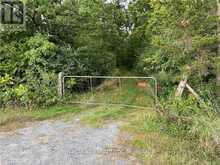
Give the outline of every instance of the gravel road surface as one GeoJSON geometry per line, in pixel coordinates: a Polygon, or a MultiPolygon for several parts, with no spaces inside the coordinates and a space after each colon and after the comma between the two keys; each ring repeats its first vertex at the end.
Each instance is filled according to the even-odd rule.
{"type": "Polygon", "coordinates": [[[102,128],[94,128],[82,126],[75,120],[70,122],[58,121],[48,121],[38,122],[30,125],[29,127],[6,133],[2,132],[0,134],[0,165],[129,165],[133,165],[132,160],[128,160],[128,158],[121,158],[118,153],[122,151],[118,148],[113,148],[114,144],[117,139],[119,133],[119,129],[117,124],[111,124],[107,125],[102,128]]]}

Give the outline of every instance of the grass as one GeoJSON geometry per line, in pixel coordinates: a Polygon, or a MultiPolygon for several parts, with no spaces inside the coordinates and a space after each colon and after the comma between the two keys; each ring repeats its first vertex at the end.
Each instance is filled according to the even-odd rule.
{"type": "Polygon", "coordinates": [[[81,111],[80,108],[72,105],[58,105],[60,106],[55,106],[43,109],[35,110],[31,111],[23,109],[11,110],[13,109],[8,109],[0,111],[0,130],[9,130],[14,129],[18,127],[21,127],[25,122],[38,121],[55,118],[60,117],[66,117],[77,114],[78,113],[81,111]]]}
{"type": "Polygon", "coordinates": [[[127,121],[122,130],[129,132],[133,135],[133,139],[128,143],[131,143],[127,145],[131,145],[139,149],[139,152],[135,153],[135,156],[144,164],[177,164],[175,165],[184,164],[219,164],[220,158],[215,159],[210,155],[201,150],[197,142],[184,137],[173,136],[166,131],[166,127],[163,121],[160,120],[157,115],[155,111],[141,111],[143,112],[134,113],[130,116],[127,116],[127,121]]]}
{"type": "Polygon", "coordinates": [[[157,113],[153,110],[153,100],[149,93],[145,93],[141,90],[133,87],[134,86],[133,82],[126,82],[123,91],[120,91],[116,88],[108,88],[103,91],[96,93],[93,97],[89,96],[90,101],[104,101],[113,100],[116,98],[121,101],[123,100],[125,104],[129,104],[141,105],[149,108],[144,110],[136,108],[124,108],[117,106],[100,106],[93,108],[81,117],[81,122],[95,126],[102,126],[105,122],[119,121],[123,123],[122,130],[128,132],[133,136],[132,140],[126,141],[126,146],[130,146],[134,147],[138,149],[134,154],[143,164],[177,164],[175,165],[184,164],[219,164],[220,160],[219,158],[215,158],[207,152],[204,152],[201,148],[197,140],[188,138],[187,134],[183,134],[179,132],[178,126],[174,124],[167,126],[167,122],[160,117],[159,118],[157,113]],[[107,91],[107,94],[103,93],[107,91]]]}
{"type": "MultiPolygon", "coordinates": [[[[59,106],[55,106],[43,109],[36,110],[32,111],[24,110],[21,109],[15,110],[8,109],[0,112],[0,128],[4,126],[5,127],[10,124],[19,125],[28,121],[36,121],[49,119],[64,116],[68,117],[81,111],[86,112],[82,117],[82,122],[88,124],[96,126],[103,124],[107,120],[113,120],[120,119],[124,117],[128,114],[133,112],[136,110],[133,108],[125,108],[118,106],[99,106],[93,107],[89,106],[67,105],[61,105],[59,106]]],[[[102,87],[95,94],[90,92],[82,94],[77,96],[78,101],[84,101],[84,100],[92,102],[117,103],[132,105],[137,105],[141,106],[150,107],[153,105],[153,100],[151,92],[150,94],[150,89],[145,89],[137,88],[136,85],[137,80],[123,80],[122,82],[123,86],[122,89],[119,89],[118,85],[113,83],[113,85],[111,81],[106,81],[102,87]]]]}
{"type": "Polygon", "coordinates": [[[89,111],[81,116],[81,120],[83,123],[98,127],[101,126],[107,122],[111,122],[113,121],[122,123],[121,131],[129,132],[133,138],[125,142],[127,144],[122,144],[129,147],[131,146],[137,149],[138,152],[132,153],[144,164],[190,164],[210,164],[211,161],[213,165],[214,164],[218,164],[218,161],[213,161],[212,158],[205,154],[199,149],[194,141],[190,141],[185,139],[174,136],[166,132],[164,123],[158,119],[157,113],[151,109],[140,110],[142,109],[127,108],[117,107],[119,106],[108,107],[98,106],[89,111]]]}
{"type": "MultiPolygon", "coordinates": [[[[153,99],[150,93],[142,90],[134,88],[134,83],[129,81],[124,83],[125,85],[121,91],[114,86],[106,87],[102,90],[98,91],[94,94],[90,93],[80,95],[76,98],[80,101],[84,99],[96,102],[118,101],[127,104],[138,105],[147,107],[149,109],[127,108],[119,106],[105,106],[83,105],[79,106],[73,105],[64,105],[51,107],[46,109],[42,109],[37,111],[15,110],[0,111],[0,129],[8,126],[13,128],[19,126],[19,124],[28,121],[35,121],[61,117],[71,117],[79,113],[80,113],[80,118],[82,123],[97,127],[99,127],[108,122],[120,122],[122,126],[121,130],[127,132],[133,136],[132,140],[126,140],[124,146],[133,147],[137,149],[133,154],[144,164],[186,164],[219,164],[219,158],[214,158],[201,150],[197,141],[180,135],[176,124],[167,126],[163,118],[159,117],[155,110],[153,108],[153,99]]],[[[197,129],[201,124],[195,127],[197,129]]],[[[211,131],[207,130],[208,134],[211,131]]]]}
{"type": "MultiPolygon", "coordinates": [[[[112,81],[106,80],[102,85],[98,87],[99,90],[94,94],[88,93],[90,94],[85,94],[78,97],[77,99],[81,101],[84,100],[88,100],[91,102],[100,102],[117,104],[117,103],[129,105],[133,106],[139,106],[147,108],[152,108],[154,105],[154,98],[152,95],[150,87],[148,88],[139,88],[136,84],[138,80],[132,80],[134,79],[130,80],[122,80],[121,85],[122,83],[122,87],[121,89],[116,85],[118,84],[113,84],[112,81]]],[[[103,123],[114,120],[120,121],[127,117],[129,114],[136,113],[141,110],[136,108],[128,107],[124,107],[116,105],[112,106],[106,105],[102,106],[100,106],[93,108],[91,108],[89,112],[82,116],[81,119],[82,123],[88,124],[94,126],[99,126],[103,125],[103,123]]]]}
{"type": "Polygon", "coordinates": [[[71,94],[73,97],[70,96],[71,101],[82,102],[87,102],[87,101],[95,103],[100,103],[123,104],[136,106],[149,107],[153,107],[154,105],[154,99],[155,99],[152,93],[152,90],[150,86],[143,88],[139,87],[138,88],[136,83],[141,80],[132,79],[130,80],[124,79],[120,80],[122,85],[120,89],[119,84],[117,84],[117,79],[114,81],[108,80],[104,81],[102,85],[98,86],[96,91],[94,92],[85,93],[78,95],[76,94],[78,93],[71,94]]]}
{"type": "Polygon", "coordinates": [[[97,127],[101,126],[107,122],[114,121],[121,121],[125,118],[130,114],[138,112],[137,111],[137,109],[133,108],[128,108],[117,106],[113,106],[109,107],[105,106],[101,106],[97,108],[96,108],[89,112],[83,115],[81,118],[82,123],[91,125],[97,127]]]}

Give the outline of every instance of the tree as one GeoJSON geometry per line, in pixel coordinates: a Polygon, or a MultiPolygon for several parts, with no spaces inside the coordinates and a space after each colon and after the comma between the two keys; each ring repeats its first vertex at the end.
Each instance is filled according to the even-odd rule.
{"type": "Polygon", "coordinates": [[[198,1],[182,0],[180,1],[171,0],[167,1],[150,1],[150,5],[152,9],[146,30],[146,35],[150,37],[150,45],[145,48],[146,51],[142,54],[139,65],[145,73],[150,74],[154,73],[161,75],[158,77],[166,77],[165,83],[170,82],[170,83],[177,82],[181,79],[183,75],[188,75],[191,82],[195,84],[208,83],[213,81],[216,73],[216,67],[213,62],[217,57],[217,18],[215,13],[216,11],[217,5],[215,0],[207,1],[198,1]]]}
{"type": "Polygon", "coordinates": [[[107,3],[101,0],[95,1],[84,0],[80,1],[76,0],[55,1],[49,0],[26,0],[27,17],[26,24],[26,31],[11,31],[0,33],[0,59],[1,63],[0,68],[0,76],[4,87],[3,91],[13,90],[6,96],[1,96],[8,99],[2,99],[4,104],[12,100],[22,103],[42,105],[48,102],[52,102],[56,100],[54,91],[56,74],[63,70],[65,74],[84,75],[106,75],[111,73],[116,63],[116,55],[120,52],[118,46],[122,39],[119,33],[118,27],[120,22],[121,9],[116,7],[116,3],[107,3]],[[20,94],[16,95],[16,91],[26,91],[25,99],[20,94]],[[44,90],[44,95],[41,94],[44,90]]]}

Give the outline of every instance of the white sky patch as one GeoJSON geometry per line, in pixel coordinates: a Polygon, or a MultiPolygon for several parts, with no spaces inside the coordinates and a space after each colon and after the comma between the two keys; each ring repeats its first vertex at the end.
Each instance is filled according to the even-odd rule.
{"type": "MultiPolygon", "coordinates": [[[[124,1],[120,3],[124,6],[125,6],[126,10],[128,7],[129,3],[133,1],[134,0],[122,0],[124,1]]],[[[110,3],[114,1],[115,0],[108,0],[105,2],[110,3]]]]}

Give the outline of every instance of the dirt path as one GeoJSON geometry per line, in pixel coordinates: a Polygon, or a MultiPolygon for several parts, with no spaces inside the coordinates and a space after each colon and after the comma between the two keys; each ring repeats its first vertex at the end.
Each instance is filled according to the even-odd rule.
{"type": "Polygon", "coordinates": [[[62,165],[130,165],[134,165],[132,158],[123,158],[119,156],[119,152],[124,152],[119,148],[117,149],[112,147],[117,139],[119,135],[119,129],[117,124],[111,124],[107,125],[102,128],[93,128],[82,126],[75,120],[70,122],[58,121],[45,121],[33,124],[29,127],[17,130],[12,132],[6,133],[0,133],[0,165],[62,165]]]}

